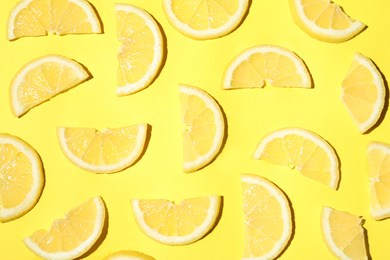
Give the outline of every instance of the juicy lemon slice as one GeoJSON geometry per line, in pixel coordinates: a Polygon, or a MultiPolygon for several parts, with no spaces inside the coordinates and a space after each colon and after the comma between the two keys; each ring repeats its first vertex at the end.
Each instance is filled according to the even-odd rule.
{"type": "Polygon", "coordinates": [[[183,156],[184,160],[183,165],[183,170],[186,172],[193,172],[203,167],[211,162],[217,155],[221,148],[224,138],[225,125],[224,116],[218,104],[211,96],[201,89],[196,87],[180,84],[179,87],[179,92],[181,107],[182,122],[184,125],[182,137],[183,143],[183,156]]]}
{"type": "Polygon", "coordinates": [[[7,26],[7,39],[12,40],[28,36],[42,36],[47,35],[48,32],[59,35],[76,34],[101,33],[101,28],[99,18],[90,4],[84,0],[23,0],[14,7],[10,13],[7,26]]]}
{"type": "Polygon", "coordinates": [[[60,147],[66,157],[77,166],[83,169],[96,173],[113,173],[124,169],[132,165],[142,154],[146,141],[148,124],[140,124],[118,128],[108,128],[100,132],[93,128],[61,127],[57,128],[57,136],[60,147]]]}
{"type": "Polygon", "coordinates": [[[75,86],[86,80],[89,76],[88,72],[78,63],[68,58],[59,55],[51,54],[52,55],[47,55],[27,63],[14,77],[10,86],[10,104],[12,113],[16,116],[21,116],[30,110],[30,109],[75,86]]]}
{"type": "Polygon", "coordinates": [[[283,128],[272,132],[263,137],[257,146],[254,153],[253,158],[267,161],[274,164],[284,165],[288,167],[298,169],[301,174],[311,179],[326,185],[334,189],[337,189],[340,177],[339,162],[336,154],[333,148],[322,138],[313,132],[299,128],[283,128]]]}
{"type": "Polygon", "coordinates": [[[25,244],[30,250],[43,259],[74,259],[82,255],[90,249],[95,243],[102,233],[105,222],[106,212],[106,208],[103,201],[100,197],[96,197],[90,199],[84,203],[74,208],[66,214],[64,219],[56,219],[52,224],[49,230],[39,230],[23,240],[25,244]]]}
{"type": "Polygon", "coordinates": [[[250,174],[242,174],[241,179],[242,184],[243,210],[245,219],[244,224],[244,250],[243,259],[273,259],[279,255],[286,246],[292,235],[292,219],[290,205],[286,197],[282,191],[270,181],[258,176],[250,174]]]}
{"type": "Polygon", "coordinates": [[[39,156],[33,148],[24,141],[14,136],[6,134],[0,134],[0,222],[6,222],[20,217],[28,212],[37,202],[41,194],[44,184],[44,180],[42,164],[39,156]]]}
{"type": "Polygon", "coordinates": [[[287,87],[312,88],[312,81],[309,73],[304,63],[296,54],[291,51],[281,47],[269,45],[260,45],[247,49],[235,57],[228,65],[225,71],[222,82],[222,88],[225,89],[252,88],[260,88],[264,87],[266,82],[275,87],[287,87]]]}
{"type": "Polygon", "coordinates": [[[111,254],[104,258],[103,260],[155,260],[154,258],[148,255],[135,251],[131,251],[123,250],[124,251],[119,251],[111,254]]]}
{"type": "Polygon", "coordinates": [[[358,53],[355,53],[351,66],[342,84],[342,93],[341,100],[345,105],[361,133],[365,132],[372,128],[377,122],[381,115],[384,106],[386,93],[385,84],[379,71],[370,59],[358,53]]]}
{"type": "Polygon", "coordinates": [[[368,258],[366,250],[365,234],[362,224],[363,220],[359,217],[346,212],[339,211],[328,207],[324,207],[321,216],[321,227],[323,239],[329,250],[340,259],[347,260],[363,260],[368,258]]]}
{"type": "Polygon", "coordinates": [[[195,198],[185,199],[178,203],[162,199],[132,199],[131,203],[133,214],[138,225],[143,233],[152,239],[158,242],[169,245],[183,245],[193,243],[206,235],[214,226],[221,209],[221,197],[216,195],[208,196],[195,198]]]}
{"type": "Polygon", "coordinates": [[[178,0],[163,0],[163,8],[165,15],[172,26],[178,31],[184,35],[194,39],[200,40],[213,39],[223,36],[231,32],[238,27],[248,9],[248,0],[225,0],[221,1],[217,0],[205,0],[207,1],[191,0],[186,1],[178,0]]]}
{"type": "Polygon", "coordinates": [[[160,28],[152,16],[144,10],[136,6],[125,4],[115,4],[116,11],[117,33],[118,40],[122,43],[118,56],[119,65],[118,70],[117,81],[118,85],[116,93],[119,96],[127,95],[148,87],[157,75],[162,64],[163,52],[164,45],[160,28]]]}
{"type": "Polygon", "coordinates": [[[312,37],[321,41],[338,43],[346,41],[354,37],[362,31],[366,26],[362,23],[349,17],[340,6],[330,0],[289,0],[291,14],[294,21],[302,30],[312,37]]]}

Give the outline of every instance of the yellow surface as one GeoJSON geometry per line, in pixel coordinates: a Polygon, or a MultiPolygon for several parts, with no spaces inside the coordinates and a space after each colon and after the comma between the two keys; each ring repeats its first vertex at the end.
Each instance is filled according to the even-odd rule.
{"type": "Polygon", "coordinates": [[[292,204],[295,222],[292,241],[279,259],[335,259],[322,241],[320,226],[320,213],[323,205],[364,217],[368,236],[369,250],[373,259],[390,259],[390,246],[387,237],[390,232],[390,220],[374,221],[369,214],[369,188],[366,153],[366,147],[371,140],[389,142],[390,116],[388,112],[377,128],[365,135],[360,134],[340,99],[342,82],[348,70],[355,52],[360,52],[374,61],[385,76],[390,75],[389,26],[390,1],[338,0],[349,15],[367,24],[368,28],[354,39],[340,44],[324,43],[311,38],[292,22],[287,0],[252,1],[249,13],[239,28],[226,37],[208,41],[196,41],[184,36],[172,28],[164,16],[160,0],[125,0],[121,2],[142,6],[155,17],[163,28],[167,42],[167,53],[164,66],[159,76],[150,87],[134,95],[119,97],[115,96],[118,42],[116,36],[114,0],[91,0],[103,21],[104,33],[99,35],[77,35],[24,38],[12,42],[6,41],[6,22],[9,12],[17,1],[0,2],[0,79],[2,83],[0,89],[0,131],[18,136],[33,146],[41,156],[45,170],[46,182],[41,198],[31,211],[17,220],[0,224],[0,259],[39,259],[22,244],[23,238],[40,228],[48,228],[54,219],[61,217],[71,208],[93,196],[101,195],[108,208],[108,226],[98,245],[83,259],[100,259],[117,250],[137,250],[161,260],[240,259],[243,251],[243,221],[240,173],[259,174],[274,182],[286,193],[292,204]],[[102,130],[106,127],[116,127],[148,122],[151,126],[151,137],[145,154],[135,165],[121,172],[108,175],[97,175],[77,168],[63,156],[56,139],[56,126],[89,126],[102,130]],[[203,239],[188,246],[171,247],[152,241],[139,230],[131,213],[130,198],[160,198],[177,200],[214,194],[222,195],[224,199],[222,215],[214,230],[203,239]],[[289,126],[306,128],[318,134],[331,143],[340,157],[341,165],[341,178],[339,190],[335,191],[321,184],[314,182],[287,168],[252,159],[251,155],[262,136],[276,129],[289,126]],[[226,114],[228,134],[225,146],[214,162],[197,172],[186,174],[182,171],[181,121],[178,82],[201,87],[217,99],[226,114]],[[263,89],[221,90],[221,80],[225,67],[232,58],[245,49],[258,44],[277,44],[295,52],[305,61],[314,80],[314,89],[291,89],[267,87],[263,89]],[[8,90],[12,77],[25,63],[48,53],[56,53],[75,59],[87,67],[93,78],[79,86],[35,108],[20,118],[15,118],[9,109],[8,90]]]}

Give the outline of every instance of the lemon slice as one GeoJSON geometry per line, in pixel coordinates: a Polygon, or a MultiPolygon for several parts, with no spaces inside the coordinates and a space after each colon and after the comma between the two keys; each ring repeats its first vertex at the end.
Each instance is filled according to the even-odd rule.
{"type": "Polygon", "coordinates": [[[302,30],[315,39],[327,42],[337,43],[346,41],[356,36],[366,27],[363,23],[351,18],[345,13],[341,7],[332,1],[328,0],[289,0],[291,14],[294,21],[302,30]]]}
{"type": "Polygon", "coordinates": [[[26,213],[35,206],[41,194],[44,183],[44,178],[42,164],[39,156],[33,148],[24,141],[17,137],[6,134],[0,134],[0,222],[6,222],[20,217],[26,213]]]}
{"type": "Polygon", "coordinates": [[[268,45],[258,45],[250,48],[237,55],[228,65],[225,71],[222,82],[222,89],[229,89],[252,88],[261,88],[265,86],[266,82],[275,87],[287,87],[310,88],[312,87],[312,82],[311,77],[304,63],[296,54],[289,50],[278,46],[268,45]]]}
{"type": "Polygon", "coordinates": [[[90,249],[101,235],[105,223],[106,209],[103,200],[99,197],[94,197],[69,211],[66,215],[64,219],[56,219],[52,224],[49,230],[39,230],[35,232],[30,236],[25,238],[23,241],[30,250],[43,259],[74,259],[82,255],[90,249]]]}
{"type": "Polygon", "coordinates": [[[80,34],[101,33],[101,28],[99,18],[90,4],[84,0],[23,0],[14,7],[10,13],[7,25],[7,40],[13,40],[28,36],[43,36],[48,34],[48,32],[59,35],[74,34],[80,34]]]}
{"type": "Polygon", "coordinates": [[[103,260],[154,260],[156,259],[152,257],[136,251],[132,251],[122,250],[124,251],[119,251],[111,254],[105,257],[103,260]]]}
{"type": "Polygon", "coordinates": [[[214,226],[221,209],[221,197],[216,195],[202,197],[185,199],[178,203],[162,199],[132,199],[131,203],[133,214],[138,225],[143,233],[152,239],[163,244],[172,245],[183,245],[193,243],[206,235],[214,226]]]}
{"type": "Polygon", "coordinates": [[[286,246],[292,235],[292,219],[290,205],[284,193],[276,186],[271,182],[264,178],[250,174],[241,174],[243,205],[243,210],[245,219],[244,224],[244,248],[243,259],[273,259],[279,255],[286,246]]]}
{"type": "Polygon", "coordinates": [[[203,167],[211,162],[217,155],[221,148],[225,134],[225,127],[224,116],[218,104],[211,96],[201,89],[196,87],[180,84],[179,87],[179,92],[181,107],[182,122],[184,125],[182,137],[183,143],[183,156],[184,160],[183,165],[183,170],[186,172],[193,172],[203,167]]]}
{"type": "Polygon", "coordinates": [[[379,71],[370,59],[357,52],[354,56],[351,66],[342,84],[342,94],[341,99],[362,134],[372,128],[378,122],[384,107],[386,91],[384,82],[380,72],[379,71]]]}
{"type": "Polygon", "coordinates": [[[147,124],[141,124],[118,128],[107,128],[100,132],[93,128],[69,127],[57,127],[57,133],[58,141],[61,149],[66,157],[74,164],[82,169],[96,173],[111,173],[120,171],[132,165],[141,155],[145,146],[148,126],[147,124]]]}
{"type": "Polygon", "coordinates": [[[365,233],[362,227],[363,220],[359,217],[346,212],[339,211],[328,207],[323,207],[321,218],[321,227],[323,239],[329,250],[340,259],[351,260],[359,260],[368,259],[366,250],[365,233]]]}
{"type": "Polygon", "coordinates": [[[177,0],[163,0],[163,8],[165,15],[172,26],[179,32],[188,37],[199,40],[214,39],[228,34],[238,27],[248,9],[248,0],[226,0],[222,1],[216,0],[208,0],[204,1],[192,0],[187,1],[177,0]]]}
{"type": "Polygon", "coordinates": [[[68,58],[54,54],[50,54],[36,59],[28,63],[20,69],[13,79],[10,86],[10,104],[12,113],[16,116],[21,116],[27,112],[32,108],[50,99],[55,96],[76,86],[87,79],[89,76],[88,72],[78,63],[68,58]]]}
{"type": "Polygon", "coordinates": [[[156,77],[162,64],[163,52],[164,45],[160,28],[151,15],[141,8],[132,5],[124,4],[115,4],[117,27],[117,36],[121,44],[120,50],[118,54],[118,58],[119,64],[117,76],[117,85],[116,95],[121,96],[131,94],[147,87],[156,77]]]}
{"type": "Polygon", "coordinates": [[[337,189],[340,177],[339,162],[336,154],[334,150],[323,138],[312,132],[301,128],[284,128],[274,131],[263,137],[257,146],[254,153],[253,158],[267,161],[271,163],[298,169],[301,174],[311,179],[326,185],[334,189],[337,189]]]}

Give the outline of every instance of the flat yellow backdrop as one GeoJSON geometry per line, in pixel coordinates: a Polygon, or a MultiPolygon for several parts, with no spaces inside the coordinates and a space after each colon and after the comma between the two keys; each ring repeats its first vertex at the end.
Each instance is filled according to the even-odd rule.
{"type": "Polygon", "coordinates": [[[161,0],[124,0],[120,3],[136,4],[151,13],[163,28],[167,47],[165,63],[159,76],[151,86],[141,92],[125,97],[115,96],[118,42],[115,33],[114,0],[91,0],[103,23],[105,33],[97,35],[78,35],[23,38],[12,42],[6,41],[6,23],[9,12],[18,1],[12,0],[0,2],[0,132],[16,135],[31,144],[41,156],[45,171],[45,186],[41,197],[36,206],[22,218],[6,223],[0,223],[0,258],[5,260],[24,259],[40,259],[24,246],[21,240],[36,230],[49,227],[54,220],[92,196],[102,195],[108,209],[108,225],[98,244],[82,259],[100,259],[117,250],[137,250],[153,256],[158,260],[241,259],[243,247],[243,215],[241,209],[241,173],[257,174],[275,182],[287,195],[293,207],[294,225],[292,240],[279,259],[334,259],[322,240],[320,228],[320,212],[324,205],[362,216],[365,220],[370,254],[373,259],[390,259],[390,245],[387,238],[390,233],[390,220],[374,221],[369,214],[369,191],[366,156],[366,147],[370,140],[390,143],[390,116],[387,112],[380,124],[368,134],[360,134],[340,99],[340,86],[356,51],[371,58],[385,76],[390,75],[389,29],[390,25],[390,2],[381,0],[337,0],[349,15],[369,25],[365,31],[350,41],[339,44],[324,43],[311,38],[298,28],[292,21],[287,0],[251,1],[249,12],[237,30],[227,36],[214,40],[198,41],[185,37],[171,27],[163,13],[161,0]],[[56,126],[89,126],[101,130],[107,127],[118,127],[146,122],[151,125],[151,137],[145,154],[135,165],[121,172],[108,175],[93,174],[77,168],[63,156],[56,139],[56,126]],[[215,228],[204,238],[190,245],[173,247],[160,244],[146,237],[138,228],[132,215],[129,200],[133,198],[161,198],[174,200],[213,194],[223,195],[224,200],[222,214],[215,228]],[[288,126],[305,128],[319,134],[334,147],[341,161],[341,182],[337,191],[303,177],[297,171],[251,159],[252,152],[263,135],[279,128],[288,126]],[[212,164],[194,173],[186,174],[182,171],[182,159],[180,109],[177,83],[185,83],[203,88],[219,102],[227,117],[228,137],[221,153],[212,164]],[[307,65],[314,81],[314,89],[286,89],[267,86],[263,89],[233,90],[221,90],[221,79],[227,63],[244,49],[259,44],[274,44],[290,49],[299,55],[307,65]],[[49,53],[57,53],[76,60],[87,67],[94,78],[35,108],[20,118],[14,118],[9,107],[8,89],[11,79],[25,63],[49,53]]]}

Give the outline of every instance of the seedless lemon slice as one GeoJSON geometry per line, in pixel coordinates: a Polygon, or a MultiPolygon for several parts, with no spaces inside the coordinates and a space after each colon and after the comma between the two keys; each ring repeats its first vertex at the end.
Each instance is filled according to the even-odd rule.
{"type": "Polygon", "coordinates": [[[74,259],[82,255],[90,249],[95,243],[102,233],[105,222],[106,210],[103,200],[99,197],[94,197],[69,211],[66,215],[64,219],[56,219],[52,224],[49,230],[39,230],[23,240],[25,244],[30,250],[43,259],[57,260],[64,259],[74,259]]]}
{"type": "Polygon", "coordinates": [[[86,0],[23,0],[14,7],[10,13],[7,25],[7,39],[12,40],[28,36],[42,36],[47,35],[48,32],[59,35],[76,34],[101,33],[101,29],[100,22],[92,6],[86,0]]]}
{"type": "Polygon", "coordinates": [[[44,180],[42,164],[38,154],[36,152],[29,144],[17,137],[6,134],[0,134],[0,222],[6,222],[20,217],[28,212],[37,202],[41,194],[43,188],[44,180]]]}
{"type": "Polygon", "coordinates": [[[182,137],[183,143],[183,156],[184,160],[183,165],[183,170],[186,172],[193,172],[205,166],[213,160],[220,150],[224,139],[225,124],[223,115],[221,109],[216,101],[211,96],[201,89],[196,87],[180,84],[179,87],[179,92],[181,107],[182,122],[184,125],[182,137]]]}
{"type": "Polygon", "coordinates": [[[329,250],[340,259],[347,260],[359,260],[368,259],[366,249],[364,229],[362,227],[363,220],[359,217],[346,212],[339,211],[328,207],[323,207],[321,218],[321,227],[323,239],[329,250]]]}
{"type": "Polygon", "coordinates": [[[298,169],[301,174],[311,179],[326,185],[337,190],[340,175],[339,168],[339,162],[336,154],[333,148],[323,138],[312,132],[301,128],[283,128],[274,131],[263,137],[257,146],[254,153],[253,158],[267,161],[271,163],[298,169]]]}
{"type": "Polygon", "coordinates": [[[339,5],[330,0],[289,0],[291,14],[294,21],[302,30],[312,37],[321,41],[337,43],[346,41],[354,37],[358,34],[365,28],[364,24],[348,16],[339,5]]]}
{"type": "Polygon", "coordinates": [[[19,71],[14,77],[10,86],[10,104],[12,113],[16,116],[21,116],[30,110],[30,109],[75,86],[86,80],[89,76],[88,72],[77,62],[68,58],[55,54],[51,54],[39,58],[28,63],[23,67],[19,71]]]}
{"type": "Polygon", "coordinates": [[[225,35],[233,31],[240,24],[248,8],[248,0],[226,0],[222,1],[214,0],[199,1],[195,0],[186,1],[178,0],[163,0],[163,8],[165,15],[172,26],[181,33],[191,38],[199,40],[214,39],[225,35]]]}
{"type": "Polygon", "coordinates": [[[381,74],[371,60],[361,54],[357,53],[354,56],[351,66],[342,84],[342,94],[341,99],[362,134],[372,128],[377,122],[380,117],[384,107],[386,91],[384,82],[381,74]]]}
{"type": "Polygon", "coordinates": [[[125,4],[115,4],[116,11],[117,33],[118,40],[122,43],[118,55],[118,59],[119,63],[117,79],[118,85],[116,93],[119,96],[127,95],[148,87],[157,75],[162,63],[164,45],[160,28],[152,16],[144,10],[136,6],[125,4]]]}
{"type": "Polygon", "coordinates": [[[119,251],[111,254],[104,258],[103,260],[155,260],[154,258],[148,255],[135,251],[128,251],[122,250],[124,251],[119,251]]]}
{"type": "Polygon", "coordinates": [[[304,63],[296,54],[289,50],[278,46],[266,45],[260,45],[247,49],[235,57],[228,65],[225,71],[222,82],[222,88],[225,89],[252,88],[261,88],[265,86],[266,82],[275,87],[287,87],[310,88],[312,87],[312,81],[309,73],[304,63]]]}
{"type": "Polygon", "coordinates": [[[243,259],[273,259],[279,255],[286,246],[291,237],[292,231],[292,221],[290,205],[285,195],[280,189],[271,182],[264,178],[250,174],[241,174],[243,205],[243,210],[245,219],[244,224],[244,248],[243,259]]]}
{"type": "Polygon", "coordinates": [[[138,225],[142,232],[152,239],[158,242],[169,245],[183,245],[193,243],[206,235],[214,226],[221,209],[221,197],[216,195],[208,196],[195,198],[185,199],[178,203],[162,199],[132,199],[131,203],[133,214],[138,225]]]}

